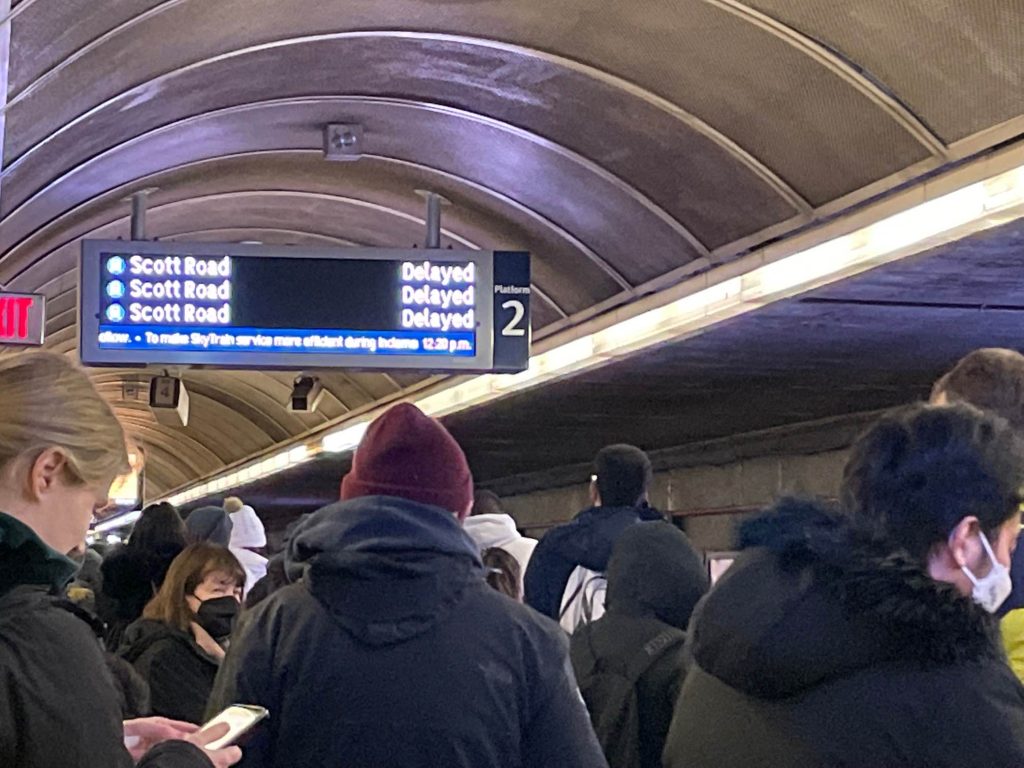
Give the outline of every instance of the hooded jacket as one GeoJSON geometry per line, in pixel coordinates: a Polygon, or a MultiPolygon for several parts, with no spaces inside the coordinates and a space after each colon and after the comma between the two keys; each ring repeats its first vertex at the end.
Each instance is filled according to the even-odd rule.
{"type": "Polygon", "coordinates": [[[524,589],[525,574],[533,552],[538,543],[536,539],[525,537],[518,532],[515,521],[510,515],[501,513],[475,515],[467,518],[462,525],[481,552],[493,547],[500,548],[514,557],[520,568],[520,594],[524,589]]]}
{"type": "MultiPolygon", "coordinates": [[[[114,684],[97,643],[87,624],[59,605],[53,594],[60,590],[74,575],[74,563],[46,546],[29,527],[0,512],[0,765],[6,768],[130,768],[134,763],[123,743],[122,712],[114,684]]],[[[211,764],[200,748],[181,741],[163,743],[149,752],[138,764],[141,768],[209,768],[211,764]]]]}
{"type": "Polygon", "coordinates": [[[112,650],[119,646],[124,630],[141,616],[145,607],[162,585],[171,564],[184,547],[177,544],[166,544],[154,549],[144,549],[128,544],[112,550],[103,561],[101,568],[102,579],[100,592],[97,596],[97,615],[107,626],[106,646],[112,650]]]}
{"type": "Polygon", "coordinates": [[[244,569],[246,574],[244,593],[247,596],[253,587],[267,575],[268,559],[250,550],[265,547],[267,543],[264,525],[253,508],[245,504],[238,512],[229,515],[232,526],[231,530],[229,548],[244,569]]]}
{"type": "Polygon", "coordinates": [[[566,640],[555,625],[486,586],[477,548],[452,515],[442,509],[391,497],[371,496],[334,504],[310,516],[296,531],[287,550],[289,563],[306,569],[303,579],[275,594],[243,617],[217,681],[210,712],[238,701],[268,708],[272,717],[247,746],[244,768],[314,768],[343,764],[348,768],[496,768],[531,767],[601,768],[605,763],[567,665],[566,640]]]}
{"type": "Polygon", "coordinates": [[[196,643],[191,634],[179,630],[160,621],[141,619],[126,629],[119,655],[130,663],[149,685],[152,714],[186,722],[201,723],[220,664],[204,652],[196,643]]]}
{"type": "Polygon", "coordinates": [[[675,711],[664,757],[666,768],[833,768],[840,766],[951,768],[1024,765],[1024,692],[1002,656],[995,619],[951,586],[931,579],[921,565],[893,545],[853,529],[849,521],[808,502],[786,502],[775,512],[751,522],[742,533],[744,552],[695,611],[688,642],[694,660],[675,711]]]}
{"type": "Polygon", "coordinates": [[[568,524],[554,528],[547,532],[534,550],[525,578],[525,602],[546,616],[558,620],[566,585],[573,571],[579,566],[597,572],[605,572],[612,550],[622,532],[637,522],[663,520],[663,516],[651,507],[641,506],[637,507],[595,507],[582,511],[568,524]]]}
{"type": "Polygon", "coordinates": [[[649,522],[630,527],[620,537],[607,567],[607,611],[598,621],[580,626],[571,638],[571,660],[582,691],[612,768],[622,765],[639,765],[645,768],[661,768],[661,758],[674,707],[685,675],[683,648],[684,633],[695,605],[708,590],[709,580],[704,564],[683,533],[667,522],[649,522]],[[623,743],[635,736],[622,726],[624,700],[621,680],[629,677],[630,666],[639,663],[648,665],[634,685],[638,729],[633,743],[623,743]]]}

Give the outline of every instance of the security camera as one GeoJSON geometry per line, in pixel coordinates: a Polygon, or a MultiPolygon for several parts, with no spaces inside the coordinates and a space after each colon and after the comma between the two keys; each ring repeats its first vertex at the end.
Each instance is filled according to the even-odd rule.
{"type": "Polygon", "coordinates": [[[323,398],[325,392],[321,383],[318,378],[310,376],[300,376],[295,379],[290,400],[290,410],[297,412],[314,412],[323,398]]]}
{"type": "Polygon", "coordinates": [[[149,404],[154,416],[159,423],[174,427],[187,427],[189,420],[189,395],[181,379],[167,375],[154,377],[150,382],[149,404]]]}

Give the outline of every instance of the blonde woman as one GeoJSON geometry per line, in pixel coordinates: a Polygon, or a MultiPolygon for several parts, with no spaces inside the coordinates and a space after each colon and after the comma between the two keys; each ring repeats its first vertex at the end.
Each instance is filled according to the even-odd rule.
{"type": "Polygon", "coordinates": [[[119,704],[98,645],[85,624],[55,604],[55,597],[74,575],[76,565],[64,555],[80,545],[95,511],[107,504],[107,492],[114,478],[128,470],[125,436],[109,405],[101,398],[85,374],[62,356],[33,352],[0,359],[0,541],[0,765],[8,768],[126,768],[135,764],[149,768],[227,768],[242,757],[236,748],[208,752],[201,747],[223,733],[198,736],[195,727],[160,718],[121,722],[119,704]]]}

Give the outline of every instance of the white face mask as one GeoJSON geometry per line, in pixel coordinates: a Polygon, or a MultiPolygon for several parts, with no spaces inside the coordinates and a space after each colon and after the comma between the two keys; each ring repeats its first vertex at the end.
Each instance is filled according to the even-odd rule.
{"type": "Polygon", "coordinates": [[[965,566],[960,567],[973,584],[972,597],[976,603],[990,613],[994,613],[1002,605],[1012,592],[1012,581],[1009,569],[997,560],[987,538],[983,532],[979,532],[980,538],[984,548],[992,564],[990,572],[984,577],[979,579],[965,566]]]}

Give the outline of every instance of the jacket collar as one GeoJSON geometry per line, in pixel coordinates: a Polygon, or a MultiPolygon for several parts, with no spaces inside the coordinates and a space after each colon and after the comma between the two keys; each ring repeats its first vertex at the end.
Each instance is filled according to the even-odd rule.
{"type": "Polygon", "coordinates": [[[75,574],[77,566],[73,561],[47,546],[32,529],[13,517],[0,512],[0,595],[20,586],[43,586],[58,590],[65,586],[75,574]]]}
{"type": "Polygon", "coordinates": [[[793,501],[782,504],[778,510],[749,522],[741,531],[741,548],[764,547],[776,554],[782,570],[796,573],[808,567],[817,582],[829,590],[848,615],[877,620],[880,626],[888,627],[898,644],[897,657],[927,663],[947,664],[1001,657],[997,620],[950,585],[934,580],[922,565],[892,542],[860,529],[847,517],[814,504],[793,501]]]}

